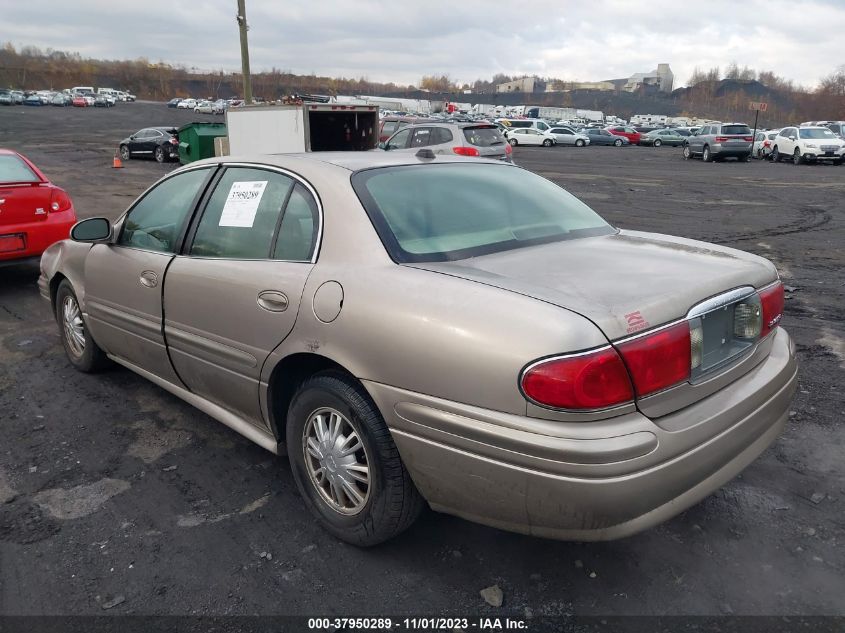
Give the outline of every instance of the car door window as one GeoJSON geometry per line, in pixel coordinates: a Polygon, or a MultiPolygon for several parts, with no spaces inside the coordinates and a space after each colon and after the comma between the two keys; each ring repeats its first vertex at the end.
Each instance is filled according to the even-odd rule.
{"type": "Polygon", "coordinates": [[[549,129],[549,126],[542,122],[538,122],[536,125],[537,129],[544,131],[549,129]]]}
{"type": "Polygon", "coordinates": [[[258,168],[230,167],[224,173],[208,201],[195,233],[189,255],[200,257],[243,259],[269,259],[274,236],[283,206],[291,192],[295,180],[283,174],[258,168]]]}
{"type": "Polygon", "coordinates": [[[305,262],[310,261],[316,244],[317,230],[319,220],[317,204],[310,192],[300,183],[296,183],[285,208],[273,251],[273,258],[278,260],[305,262]]]}
{"type": "Polygon", "coordinates": [[[397,122],[393,121],[387,121],[383,123],[382,134],[390,136],[397,128],[397,122]]]}
{"type": "Polygon", "coordinates": [[[453,138],[452,132],[449,129],[445,128],[433,128],[432,144],[440,144],[452,142],[453,138]]]}
{"type": "Polygon", "coordinates": [[[160,252],[173,253],[177,250],[179,237],[211,170],[206,168],[190,170],[171,177],[158,184],[138,201],[126,215],[118,241],[118,245],[160,252]]]}
{"type": "Polygon", "coordinates": [[[423,128],[418,128],[414,129],[410,147],[414,148],[427,146],[431,144],[432,132],[432,128],[425,127],[423,128]]]}
{"type": "Polygon", "coordinates": [[[411,129],[404,129],[397,133],[388,141],[387,145],[387,149],[401,149],[405,148],[408,142],[408,139],[412,131],[411,129]]]}

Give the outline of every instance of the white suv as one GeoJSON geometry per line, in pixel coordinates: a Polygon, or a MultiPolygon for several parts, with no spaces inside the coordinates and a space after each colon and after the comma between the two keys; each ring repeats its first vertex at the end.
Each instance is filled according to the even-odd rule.
{"type": "Polygon", "coordinates": [[[784,127],[774,139],[771,155],[773,163],[785,158],[791,158],[796,165],[806,162],[827,161],[840,165],[845,157],[845,142],[834,134],[829,128],[820,126],[809,126],[805,127],[784,127]]]}

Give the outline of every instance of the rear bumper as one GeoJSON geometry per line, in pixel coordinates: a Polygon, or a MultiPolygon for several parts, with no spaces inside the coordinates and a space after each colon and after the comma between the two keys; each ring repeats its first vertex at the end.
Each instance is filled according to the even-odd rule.
{"type": "Polygon", "coordinates": [[[23,249],[8,251],[0,251],[0,262],[15,261],[40,256],[47,247],[58,241],[68,238],[71,229],[76,222],[75,212],[71,210],[58,213],[52,213],[47,215],[46,219],[40,221],[15,224],[0,225],[0,235],[23,235],[25,245],[23,249]]]}
{"type": "Polygon", "coordinates": [[[680,411],[652,420],[637,412],[598,422],[563,423],[511,415],[448,402],[375,383],[365,383],[387,420],[397,446],[415,484],[434,509],[507,530],[547,537],[574,540],[607,540],[627,536],[669,519],[732,479],[774,441],[785,424],[797,380],[794,345],[786,332],[778,329],[769,356],[734,383],[680,411]]]}

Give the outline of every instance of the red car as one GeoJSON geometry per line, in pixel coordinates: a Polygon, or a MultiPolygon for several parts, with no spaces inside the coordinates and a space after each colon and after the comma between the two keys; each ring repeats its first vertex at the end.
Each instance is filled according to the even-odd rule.
{"type": "Polygon", "coordinates": [[[77,107],[88,107],[88,101],[82,96],[74,96],[72,100],[72,106],[77,107]]]}
{"type": "Polygon", "coordinates": [[[0,148],[0,265],[16,263],[28,258],[38,258],[47,247],[56,242],[67,238],[71,228],[77,220],[71,199],[64,190],[52,184],[36,166],[23,156],[13,151],[0,148]]]}
{"type": "Polygon", "coordinates": [[[642,134],[629,126],[614,126],[606,128],[611,134],[627,138],[631,144],[639,145],[642,134]]]}

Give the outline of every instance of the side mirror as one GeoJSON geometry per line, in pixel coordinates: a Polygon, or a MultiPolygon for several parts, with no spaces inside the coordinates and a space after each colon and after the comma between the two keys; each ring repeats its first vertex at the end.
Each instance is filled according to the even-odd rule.
{"type": "Polygon", "coordinates": [[[796,139],[796,137],[791,135],[791,136],[788,137],[790,141],[795,141],[796,139]]]}
{"type": "Polygon", "coordinates": [[[378,147],[380,148],[378,149],[387,150],[388,148],[386,142],[379,142],[378,147]]]}
{"type": "Polygon", "coordinates": [[[96,217],[83,220],[74,225],[71,230],[70,236],[73,241],[97,243],[106,241],[110,239],[112,234],[112,230],[110,222],[105,218],[96,217]]]}
{"type": "Polygon", "coordinates": [[[129,137],[129,140],[135,140],[136,138],[136,136],[134,134],[129,137]]]}

